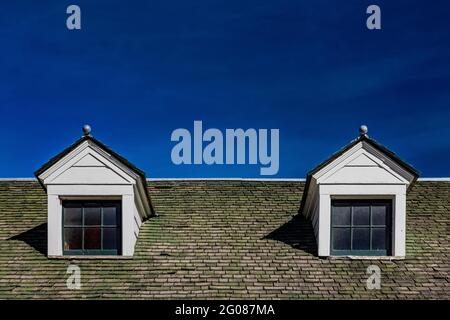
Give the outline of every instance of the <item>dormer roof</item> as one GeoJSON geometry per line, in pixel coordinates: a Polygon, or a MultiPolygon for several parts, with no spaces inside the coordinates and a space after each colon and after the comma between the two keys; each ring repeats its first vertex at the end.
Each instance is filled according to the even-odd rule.
{"type": "MultiPolygon", "coordinates": [[[[102,155],[113,163],[124,172],[125,172],[124,179],[129,176],[135,179],[137,184],[141,185],[140,189],[145,197],[145,201],[147,201],[151,212],[147,215],[149,216],[154,214],[154,210],[152,206],[150,196],[148,193],[148,187],[145,173],[130,162],[125,158],[92,136],[89,131],[89,134],[86,134],[72,144],[61,152],[52,158],[34,173],[42,187],[46,190],[47,188],[45,181],[46,176],[50,175],[50,171],[72,153],[84,146],[94,148],[99,151],[102,151],[102,155]]],[[[82,167],[88,165],[93,167],[97,166],[96,162],[101,165],[98,159],[94,156],[88,155],[77,162],[74,166],[82,167]]]]}
{"type": "MultiPolygon", "coordinates": [[[[304,191],[300,208],[301,213],[304,209],[308,196],[309,188],[313,179],[319,179],[329,166],[330,167],[347,153],[355,148],[359,145],[362,148],[374,150],[378,154],[373,157],[368,157],[365,155],[361,155],[351,163],[347,164],[350,166],[354,166],[369,167],[375,165],[383,166],[386,168],[395,166],[393,167],[401,168],[402,173],[398,173],[399,179],[403,178],[406,183],[411,187],[413,183],[417,180],[421,173],[393,152],[364,133],[335,153],[330,157],[308,172],[304,191]]],[[[395,174],[395,168],[392,172],[395,174]]]]}

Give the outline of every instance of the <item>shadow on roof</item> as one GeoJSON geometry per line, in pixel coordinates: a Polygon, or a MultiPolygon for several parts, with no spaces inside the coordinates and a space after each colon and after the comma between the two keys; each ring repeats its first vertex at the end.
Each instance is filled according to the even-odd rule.
{"type": "Polygon", "coordinates": [[[317,247],[314,232],[310,221],[306,219],[303,215],[299,214],[294,216],[291,220],[270,233],[263,238],[266,239],[278,241],[285,243],[295,249],[303,251],[308,254],[316,256],[317,254],[317,247]]]}
{"type": "Polygon", "coordinates": [[[33,228],[14,236],[9,238],[8,240],[16,240],[21,241],[25,243],[33,248],[40,253],[46,256],[47,254],[47,223],[43,223],[33,228]]]}

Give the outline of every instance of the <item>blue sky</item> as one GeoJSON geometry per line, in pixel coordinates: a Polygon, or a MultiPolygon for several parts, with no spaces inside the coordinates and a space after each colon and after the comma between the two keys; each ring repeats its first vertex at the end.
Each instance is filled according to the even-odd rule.
{"type": "Polygon", "coordinates": [[[94,136],[144,170],[149,177],[259,177],[259,165],[190,165],[174,166],[169,155],[175,143],[170,141],[171,132],[178,128],[193,129],[193,120],[202,120],[204,128],[280,128],[280,170],[276,178],[304,178],[305,173],[355,137],[360,124],[368,124],[370,136],[394,151],[428,177],[450,176],[450,1],[309,1],[289,0],[267,1],[202,0],[192,1],[171,0],[159,1],[22,1],[2,2],[0,6],[0,109],[3,137],[0,141],[0,177],[28,177],[51,157],[80,137],[83,123],[92,124],[94,136]],[[366,7],[377,3],[382,9],[382,31],[368,31],[365,25],[366,7]],[[71,4],[80,5],[82,13],[82,31],[69,31],[66,27],[66,7],[71,4]]]}

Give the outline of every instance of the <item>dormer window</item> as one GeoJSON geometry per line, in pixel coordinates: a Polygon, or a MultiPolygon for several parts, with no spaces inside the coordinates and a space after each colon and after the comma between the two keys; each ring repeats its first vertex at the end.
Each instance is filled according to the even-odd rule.
{"type": "Polygon", "coordinates": [[[331,209],[331,255],[378,256],[384,256],[391,255],[391,237],[392,233],[391,224],[391,200],[332,200],[331,209]]]}
{"type": "Polygon", "coordinates": [[[318,246],[318,255],[323,257],[332,256],[391,256],[404,257],[406,245],[406,190],[418,179],[418,172],[386,148],[367,136],[367,127],[362,126],[360,130],[360,136],[314,169],[308,174],[304,193],[302,199],[301,212],[312,221],[318,246]]]}
{"type": "Polygon", "coordinates": [[[121,201],[92,201],[68,200],[63,202],[63,240],[62,238],[64,255],[121,255],[121,201]]]}
{"type": "Polygon", "coordinates": [[[67,256],[133,256],[135,244],[143,221],[150,217],[153,213],[144,173],[122,157],[93,137],[89,126],[85,126],[83,137],[52,159],[35,173],[39,181],[46,190],[48,201],[48,255],[52,257],[67,256]]]}

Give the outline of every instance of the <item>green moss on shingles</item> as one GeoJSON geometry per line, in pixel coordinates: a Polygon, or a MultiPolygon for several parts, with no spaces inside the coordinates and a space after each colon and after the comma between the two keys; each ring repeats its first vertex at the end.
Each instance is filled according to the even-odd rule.
{"type": "Polygon", "coordinates": [[[375,262],[382,269],[382,290],[368,291],[365,286],[366,270],[371,261],[321,259],[315,256],[315,242],[311,224],[300,217],[296,219],[304,186],[303,182],[225,181],[162,181],[149,183],[149,191],[158,217],[146,221],[141,228],[134,258],[130,260],[76,260],[72,261],[49,259],[41,252],[46,246],[45,232],[32,232],[33,228],[46,223],[46,195],[36,181],[0,181],[0,299],[124,299],[182,299],[384,299],[450,299],[449,258],[450,182],[419,182],[409,191],[407,206],[407,259],[375,262]],[[66,289],[67,267],[71,262],[79,265],[82,272],[82,290],[74,291],[66,289]],[[20,237],[27,232],[29,237],[20,237]]]}

